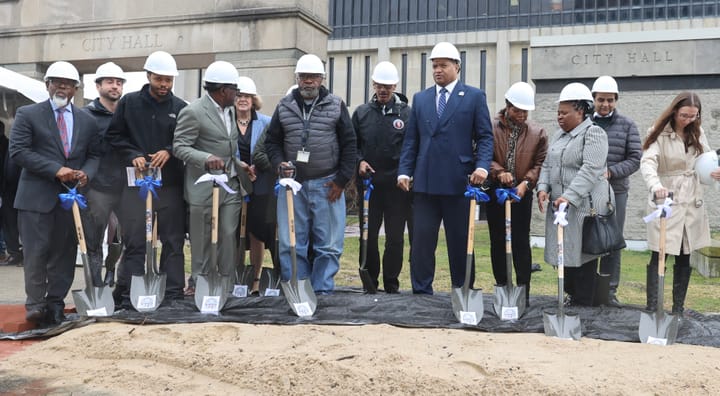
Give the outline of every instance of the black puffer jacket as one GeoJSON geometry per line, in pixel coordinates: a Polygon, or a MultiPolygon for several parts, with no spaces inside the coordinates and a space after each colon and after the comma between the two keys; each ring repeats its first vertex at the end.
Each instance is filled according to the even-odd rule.
{"type": "Polygon", "coordinates": [[[396,93],[388,105],[384,106],[378,103],[375,94],[369,103],[359,106],[355,111],[352,117],[353,126],[357,135],[358,151],[358,161],[367,161],[375,171],[373,178],[373,184],[396,184],[398,165],[407,123],[410,116],[410,109],[407,97],[400,93],[396,93]]]}
{"type": "Polygon", "coordinates": [[[639,168],[642,154],[641,143],[637,127],[635,123],[629,118],[620,114],[615,110],[609,118],[594,117],[594,122],[606,131],[608,138],[608,152],[607,163],[610,174],[610,182],[615,193],[626,193],[629,189],[629,176],[636,172],[639,168]]]}

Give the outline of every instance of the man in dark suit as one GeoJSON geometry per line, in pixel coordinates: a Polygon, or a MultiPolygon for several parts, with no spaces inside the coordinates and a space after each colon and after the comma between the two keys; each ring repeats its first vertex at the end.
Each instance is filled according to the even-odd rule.
{"type": "Polygon", "coordinates": [[[434,46],[431,55],[434,81],[436,85],[414,95],[413,105],[404,140],[398,172],[398,186],[405,191],[410,191],[410,178],[413,177],[413,215],[414,221],[411,258],[411,281],[414,293],[432,294],[435,268],[435,254],[440,223],[444,225],[453,287],[460,287],[464,282],[469,203],[464,194],[469,174],[471,184],[482,184],[487,177],[493,154],[493,134],[484,92],[458,81],[460,66],[460,54],[453,44],[442,42],[434,46]]]}
{"type": "Polygon", "coordinates": [[[54,63],[48,68],[45,78],[50,100],[18,109],[11,133],[9,152],[12,158],[22,169],[14,205],[19,211],[18,217],[20,236],[24,245],[24,265],[27,320],[39,324],[58,324],[63,321],[64,299],[72,285],[77,248],[77,241],[71,212],[61,208],[58,194],[66,191],[62,184],[71,187],[86,186],[95,173],[99,162],[97,125],[94,119],[70,103],[80,83],[79,74],[73,65],[63,61],[54,63]]]}

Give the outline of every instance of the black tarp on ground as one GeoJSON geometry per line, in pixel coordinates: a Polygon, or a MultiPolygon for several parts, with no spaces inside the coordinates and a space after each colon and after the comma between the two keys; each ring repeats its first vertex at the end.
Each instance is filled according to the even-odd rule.
{"type": "MultiPolygon", "coordinates": [[[[229,298],[224,310],[218,315],[202,314],[198,311],[192,299],[164,303],[156,312],[140,313],[133,311],[118,311],[111,317],[95,319],[104,322],[112,321],[135,324],[153,324],[223,322],[294,325],[299,324],[332,325],[390,324],[395,326],[421,328],[450,328],[496,332],[543,333],[542,311],[546,310],[555,311],[557,307],[557,297],[535,296],[531,297],[531,306],[517,322],[500,321],[493,313],[491,294],[484,294],[485,311],[481,321],[476,327],[459,324],[453,313],[450,296],[444,292],[435,295],[389,294],[380,293],[373,295],[363,294],[356,290],[343,289],[330,296],[318,296],[317,310],[311,318],[299,318],[293,313],[284,297],[267,297],[229,298]]],[[[582,323],[582,336],[599,339],[633,342],[639,342],[638,331],[641,311],[639,307],[629,306],[623,309],[599,307],[571,307],[566,312],[579,315],[582,323]]],[[[681,322],[677,339],[678,343],[720,347],[720,315],[704,315],[688,310],[681,322]]],[[[56,327],[50,334],[46,328],[15,334],[0,334],[0,339],[14,339],[49,336],[59,334],[56,327]]],[[[63,323],[64,330],[88,324],[72,314],[70,322],[63,323]]]]}

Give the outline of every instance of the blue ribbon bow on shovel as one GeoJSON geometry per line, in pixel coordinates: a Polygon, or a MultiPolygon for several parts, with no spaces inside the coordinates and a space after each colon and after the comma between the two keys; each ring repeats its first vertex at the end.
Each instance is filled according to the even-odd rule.
{"type": "Polygon", "coordinates": [[[87,209],[87,202],[85,196],[77,192],[76,188],[68,188],[68,193],[60,193],[59,196],[61,207],[66,210],[70,210],[72,207],[74,202],[77,202],[80,209],[87,209]]]}
{"type": "Polygon", "coordinates": [[[478,202],[490,202],[490,197],[486,193],[482,191],[480,187],[474,187],[470,185],[467,185],[466,190],[464,196],[470,199],[474,199],[478,202]]]}
{"type": "Polygon", "coordinates": [[[156,188],[161,188],[162,184],[161,180],[157,180],[150,176],[145,176],[141,179],[136,179],[135,184],[136,186],[140,187],[139,194],[141,198],[145,199],[149,190],[155,198],[159,199],[156,192],[156,188]]]}
{"type": "Polygon", "coordinates": [[[517,188],[511,188],[507,189],[501,188],[496,188],[495,193],[496,197],[499,204],[504,204],[507,199],[512,199],[518,202],[522,199],[517,194],[517,188]]]}
{"type": "Polygon", "coordinates": [[[369,178],[363,179],[363,184],[365,192],[364,195],[364,200],[369,200],[371,195],[371,193],[374,188],[371,177],[367,177],[369,178]]]}

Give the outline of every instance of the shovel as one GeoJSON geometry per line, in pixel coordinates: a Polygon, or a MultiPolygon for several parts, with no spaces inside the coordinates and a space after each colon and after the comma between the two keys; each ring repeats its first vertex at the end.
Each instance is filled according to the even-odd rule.
{"type": "Polygon", "coordinates": [[[466,269],[464,282],[461,288],[452,287],[451,300],[454,313],[459,322],[468,325],[477,325],[483,317],[484,309],[482,290],[470,290],[469,286],[471,277],[474,246],[474,233],[476,202],[483,200],[485,201],[490,200],[488,196],[478,188],[468,185],[465,196],[470,198],[468,233],[467,248],[466,269]]]}
{"type": "Polygon", "coordinates": [[[79,198],[84,204],[84,197],[76,192],[76,188],[71,188],[68,194],[61,194],[61,202],[65,205],[71,198],[73,215],[83,266],[83,270],[85,285],[85,289],[72,291],[73,300],[77,311],[81,316],[109,316],[113,314],[115,307],[111,289],[106,286],[96,287],[93,285],[87,253],[87,249],[78,202],[79,198]]]}
{"type": "Polygon", "coordinates": [[[366,267],[367,255],[368,224],[369,204],[370,195],[373,188],[370,176],[362,181],[365,188],[363,203],[363,218],[361,244],[361,264],[359,269],[359,273],[364,290],[369,294],[375,294],[377,291],[377,287],[375,282],[366,267]]]}
{"type": "Polygon", "coordinates": [[[314,314],[317,304],[317,299],[309,279],[298,280],[297,275],[296,241],[295,236],[294,210],[293,199],[294,192],[289,185],[286,185],[287,214],[288,218],[290,249],[291,263],[292,267],[291,272],[291,278],[287,281],[282,281],[281,286],[287,301],[294,312],[300,317],[308,317],[314,314]]]}
{"type": "MultiPolygon", "coordinates": [[[[660,207],[660,227],[658,261],[657,303],[655,313],[649,313],[641,312],[639,328],[639,337],[642,343],[661,345],[670,345],[674,343],[676,339],[679,325],[677,315],[667,314],[663,310],[664,294],[665,250],[666,240],[666,222],[668,214],[665,207],[660,207]]],[[[672,193],[669,193],[669,202],[665,201],[668,206],[672,201],[672,193]]]]}
{"type": "Polygon", "coordinates": [[[547,312],[543,312],[543,317],[544,331],[546,336],[557,337],[562,339],[577,340],[581,339],[581,323],[578,315],[566,315],[564,311],[563,297],[564,293],[564,244],[563,227],[568,223],[565,219],[565,209],[568,203],[561,203],[559,210],[555,214],[555,222],[557,225],[558,261],[558,309],[556,314],[552,314],[547,312]]]}
{"type": "Polygon", "coordinates": [[[505,229],[506,237],[505,241],[506,263],[506,286],[496,286],[493,307],[496,314],[501,320],[517,320],[523,314],[526,307],[525,290],[525,285],[513,286],[512,277],[513,273],[511,223],[511,197],[509,195],[512,191],[501,189],[497,189],[498,200],[504,200],[505,210],[505,229]]]}
{"type": "Polygon", "coordinates": [[[242,210],[242,214],[240,226],[240,240],[238,249],[240,258],[236,271],[238,284],[247,286],[248,295],[263,295],[266,289],[277,289],[278,285],[278,280],[272,268],[262,267],[262,264],[257,270],[251,265],[245,265],[245,243],[247,232],[246,222],[247,216],[247,201],[243,199],[242,210]],[[250,293],[254,281],[259,281],[258,293],[250,293]]]}
{"type": "Polygon", "coordinates": [[[163,301],[166,287],[166,274],[160,274],[156,268],[153,245],[153,224],[152,195],[154,191],[154,187],[150,187],[150,183],[154,181],[152,176],[145,176],[142,181],[138,181],[142,191],[143,188],[147,188],[145,218],[146,228],[145,232],[146,236],[146,250],[145,271],[145,275],[133,275],[131,279],[130,292],[130,297],[133,307],[139,312],[148,312],[155,311],[163,301]]]}
{"type": "Polygon", "coordinates": [[[213,180],[212,197],[211,231],[210,263],[206,274],[199,274],[197,277],[195,294],[194,299],[197,307],[201,313],[205,313],[216,314],[223,309],[230,289],[230,276],[219,274],[217,250],[218,239],[219,203],[219,185],[213,180]]]}

